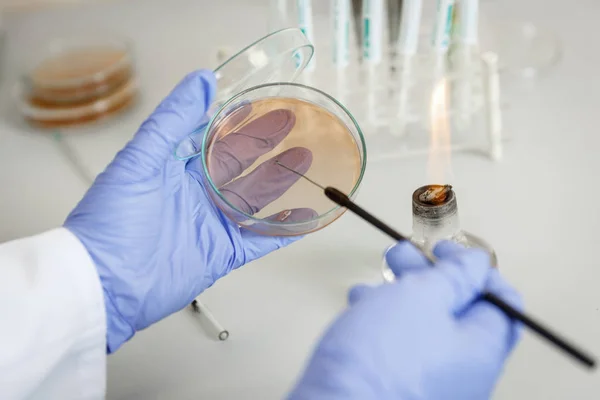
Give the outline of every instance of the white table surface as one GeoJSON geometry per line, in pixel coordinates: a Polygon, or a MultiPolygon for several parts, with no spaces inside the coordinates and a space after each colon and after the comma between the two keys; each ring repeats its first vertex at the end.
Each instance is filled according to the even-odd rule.
{"type": "MultiPolygon", "coordinates": [[[[600,110],[600,50],[598,46],[600,3],[594,0],[581,0],[567,4],[559,1],[532,1],[518,7],[519,0],[512,0],[502,7],[520,18],[530,16],[559,33],[564,53],[560,63],[528,89],[504,98],[511,105],[505,116],[505,125],[515,139],[506,147],[504,160],[498,163],[471,156],[454,155],[452,161],[453,183],[458,194],[463,227],[491,241],[498,252],[503,273],[524,293],[528,310],[600,356],[600,270],[597,259],[599,214],[595,205],[600,194],[597,175],[600,168],[598,122],[600,110]]],[[[232,335],[226,343],[210,339],[188,312],[180,312],[141,333],[108,360],[108,399],[280,399],[294,382],[321,331],[344,306],[347,289],[355,283],[379,280],[379,259],[389,240],[353,216],[347,215],[332,226],[228,276],[206,292],[202,298],[232,335]]],[[[237,48],[266,32],[264,3],[186,0],[158,1],[129,0],[9,15],[4,18],[9,35],[2,74],[0,134],[0,241],[31,234],[59,225],[87,188],[49,138],[32,132],[19,122],[10,103],[9,90],[19,65],[35,42],[73,30],[110,28],[134,39],[144,94],[140,107],[119,121],[67,139],[89,170],[98,173],[132,134],[155,105],[184,74],[199,67],[214,67],[214,44],[237,48]],[[229,17],[222,5],[234,3],[229,17]]],[[[596,399],[600,397],[600,378],[582,369],[526,332],[498,386],[495,399],[596,399]]],[[[415,188],[427,182],[425,158],[408,161],[388,161],[369,165],[359,202],[407,233],[410,229],[410,195],[415,188]]]]}

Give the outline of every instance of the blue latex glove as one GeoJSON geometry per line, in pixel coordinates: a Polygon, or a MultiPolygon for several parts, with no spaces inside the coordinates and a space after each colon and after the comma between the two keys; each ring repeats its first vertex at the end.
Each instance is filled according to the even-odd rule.
{"type": "MultiPolygon", "coordinates": [[[[211,71],[198,71],[186,77],[143,124],[133,138],[96,180],[82,200],[65,221],[65,226],[79,238],[94,260],[103,286],[107,316],[107,348],[112,353],[137,331],[183,308],[205,289],[232,270],[289,243],[295,239],[261,236],[242,229],[228,220],[210,201],[202,184],[200,158],[185,162],[176,160],[173,155],[178,142],[200,125],[215,93],[215,78],[211,71]]],[[[217,171],[224,184],[237,176],[258,157],[275,147],[292,128],[286,121],[294,117],[282,112],[279,116],[280,124],[266,124],[266,128],[276,126],[277,130],[254,132],[254,137],[237,135],[239,142],[230,139],[222,156],[224,167],[242,165],[235,158],[247,164],[238,170],[217,171]],[[264,138],[276,137],[269,141],[264,138]]],[[[244,198],[253,200],[251,212],[256,212],[290,187],[294,180],[280,178],[283,171],[275,170],[275,189],[268,191],[269,198],[265,200],[251,190],[264,190],[270,173],[257,177],[241,178],[224,187],[230,187],[227,193],[241,207],[246,206],[244,198]],[[262,186],[251,181],[256,178],[261,180],[262,186]],[[239,192],[242,185],[247,192],[239,192]]],[[[293,211],[285,214],[290,219],[295,215],[293,211]]]]}
{"type": "Polygon", "coordinates": [[[400,399],[455,400],[488,399],[501,372],[505,361],[518,340],[518,326],[490,304],[473,301],[484,289],[493,292],[517,308],[521,308],[520,297],[490,265],[487,254],[479,250],[467,250],[454,243],[442,242],[435,249],[434,253],[440,259],[432,269],[412,245],[405,243],[393,247],[386,255],[387,262],[398,278],[396,282],[376,287],[359,286],[351,290],[349,298],[350,306],[333,324],[318,346],[303,376],[289,399],[400,399]]]}

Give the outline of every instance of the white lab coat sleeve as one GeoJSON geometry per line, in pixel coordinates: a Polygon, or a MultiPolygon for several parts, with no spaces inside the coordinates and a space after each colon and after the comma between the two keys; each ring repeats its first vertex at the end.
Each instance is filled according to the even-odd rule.
{"type": "Polygon", "coordinates": [[[93,262],[84,247],[74,235],[63,227],[39,235],[0,244],[0,399],[104,399],[106,388],[106,321],[102,287],[93,262]]]}

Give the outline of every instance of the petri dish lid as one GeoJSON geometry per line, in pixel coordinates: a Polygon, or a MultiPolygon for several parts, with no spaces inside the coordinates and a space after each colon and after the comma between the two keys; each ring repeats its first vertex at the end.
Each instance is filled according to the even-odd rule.
{"type": "Polygon", "coordinates": [[[200,126],[178,145],[174,152],[177,159],[184,160],[200,155],[202,139],[209,121],[216,112],[231,98],[244,90],[264,84],[282,82],[293,82],[302,72],[314,54],[314,47],[299,28],[286,28],[270,34],[247,46],[214,70],[217,81],[217,92],[214,101],[200,126]]]}

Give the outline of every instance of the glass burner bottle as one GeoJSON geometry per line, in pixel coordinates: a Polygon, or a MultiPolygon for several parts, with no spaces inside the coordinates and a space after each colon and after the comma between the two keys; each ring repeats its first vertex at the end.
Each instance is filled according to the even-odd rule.
{"type": "MultiPolygon", "coordinates": [[[[442,240],[449,240],[459,243],[468,248],[481,248],[490,254],[491,263],[495,268],[497,264],[497,256],[492,247],[482,239],[461,229],[455,191],[448,185],[426,185],[415,190],[412,197],[413,230],[410,240],[419,245],[427,251],[431,252],[436,243],[442,240]]],[[[391,282],[396,278],[389,268],[384,256],[383,265],[383,276],[385,281],[391,282]]]]}

